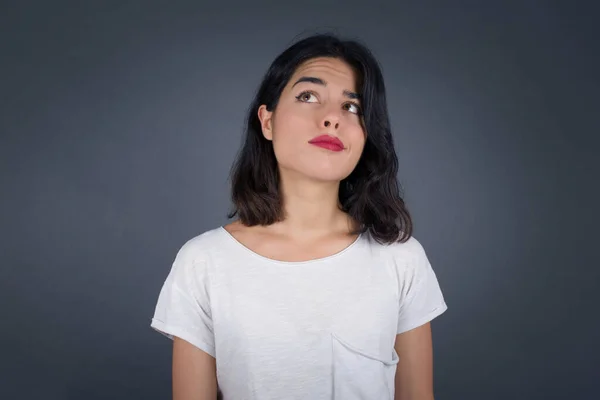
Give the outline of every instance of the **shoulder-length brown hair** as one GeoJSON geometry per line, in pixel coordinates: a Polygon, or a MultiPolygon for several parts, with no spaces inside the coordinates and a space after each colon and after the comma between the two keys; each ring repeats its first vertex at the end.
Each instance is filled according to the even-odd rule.
{"type": "Polygon", "coordinates": [[[263,137],[257,109],[264,103],[269,111],[275,110],[282,91],[299,65],[308,60],[319,57],[335,57],[346,62],[358,72],[364,124],[367,134],[364,149],[356,168],[340,185],[339,198],[342,210],[348,213],[358,224],[358,232],[367,232],[380,243],[404,242],[410,238],[413,228],[411,218],[401,194],[397,179],[398,161],[394,148],[389,119],[383,77],[377,61],[365,45],[353,40],[343,40],[331,34],[319,34],[300,40],[281,53],[273,62],[265,75],[248,112],[244,143],[231,170],[231,182],[233,209],[228,215],[230,219],[237,215],[241,222],[247,226],[260,225],[269,225],[284,218],[281,195],[279,189],[279,175],[277,163],[271,142],[263,137]]]}

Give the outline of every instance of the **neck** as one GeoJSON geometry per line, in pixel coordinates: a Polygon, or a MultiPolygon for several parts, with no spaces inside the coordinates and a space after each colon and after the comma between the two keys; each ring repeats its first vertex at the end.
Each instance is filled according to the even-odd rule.
{"type": "Polygon", "coordinates": [[[285,179],[281,173],[280,187],[285,215],[285,220],[277,224],[280,230],[290,236],[325,235],[334,232],[347,231],[351,229],[349,216],[339,208],[339,182],[330,182],[318,181],[300,178],[292,179],[285,179]]]}

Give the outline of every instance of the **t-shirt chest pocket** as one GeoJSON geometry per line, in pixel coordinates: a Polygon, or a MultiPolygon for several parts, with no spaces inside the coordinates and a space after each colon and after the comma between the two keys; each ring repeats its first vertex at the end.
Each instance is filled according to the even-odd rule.
{"type": "Polygon", "coordinates": [[[334,399],[393,399],[394,393],[394,378],[398,361],[398,356],[394,349],[398,308],[397,301],[393,296],[380,293],[361,297],[355,301],[351,301],[337,317],[331,333],[332,359],[332,372],[334,399]]]}
{"type": "Polygon", "coordinates": [[[354,346],[332,333],[332,360],[333,400],[374,399],[385,400],[394,398],[394,380],[397,364],[399,359],[393,348],[388,351],[380,351],[374,354],[365,351],[354,346]]]}

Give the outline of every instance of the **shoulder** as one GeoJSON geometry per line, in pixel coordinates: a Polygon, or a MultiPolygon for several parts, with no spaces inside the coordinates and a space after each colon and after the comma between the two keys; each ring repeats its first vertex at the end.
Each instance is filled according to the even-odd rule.
{"type": "Polygon", "coordinates": [[[431,267],[425,248],[417,238],[412,236],[403,242],[396,242],[389,244],[383,244],[376,242],[370,235],[368,239],[371,254],[377,254],[379,259],[388,267],[394,276],[406,276],[416,274],[426,273],[431,267]]]}
{"type": "Polygon", "coordinates": [[[223,229],[222,227],[216,227],[201,233],[186,240],[179,248],[176,255],[176,262],[187,263],[193,263],[201,261],[205,261],[208,257],[211,249],[217,248],[221,245],[225,239],[223,229]]]}
{"type": "Polygon", "coordinates": [[[379,253],[397,260],[404,260],[408,261],[421,259],[426,256],[426,252],[420,241],[415,236],[410,236],[405,242],[396,242],[389,244],[382,244],[377,242],[371,237],[368,238],[371,247],[376,248],[379,253]]]}

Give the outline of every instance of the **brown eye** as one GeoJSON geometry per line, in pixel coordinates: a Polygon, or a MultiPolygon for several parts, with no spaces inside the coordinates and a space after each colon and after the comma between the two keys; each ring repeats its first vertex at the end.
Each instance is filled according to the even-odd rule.
{"type": "Polygon", "coordinates": [[[303,92],[296,96],[296,98],[298,101],[310,103],[314,102],[316,101],[316,97],[313,93],[309,92],[303,92]],[[315,98],[315,100],[313,101],[310,100],[313,98],[315,98]]]}
{"type": "Polygon", "coordinates": [[[359,115],[361,114],[361,110],[359,106],[355,103],[349,102],[351,103],[346,103],[343,108],[347,111],[359,115]]]}

